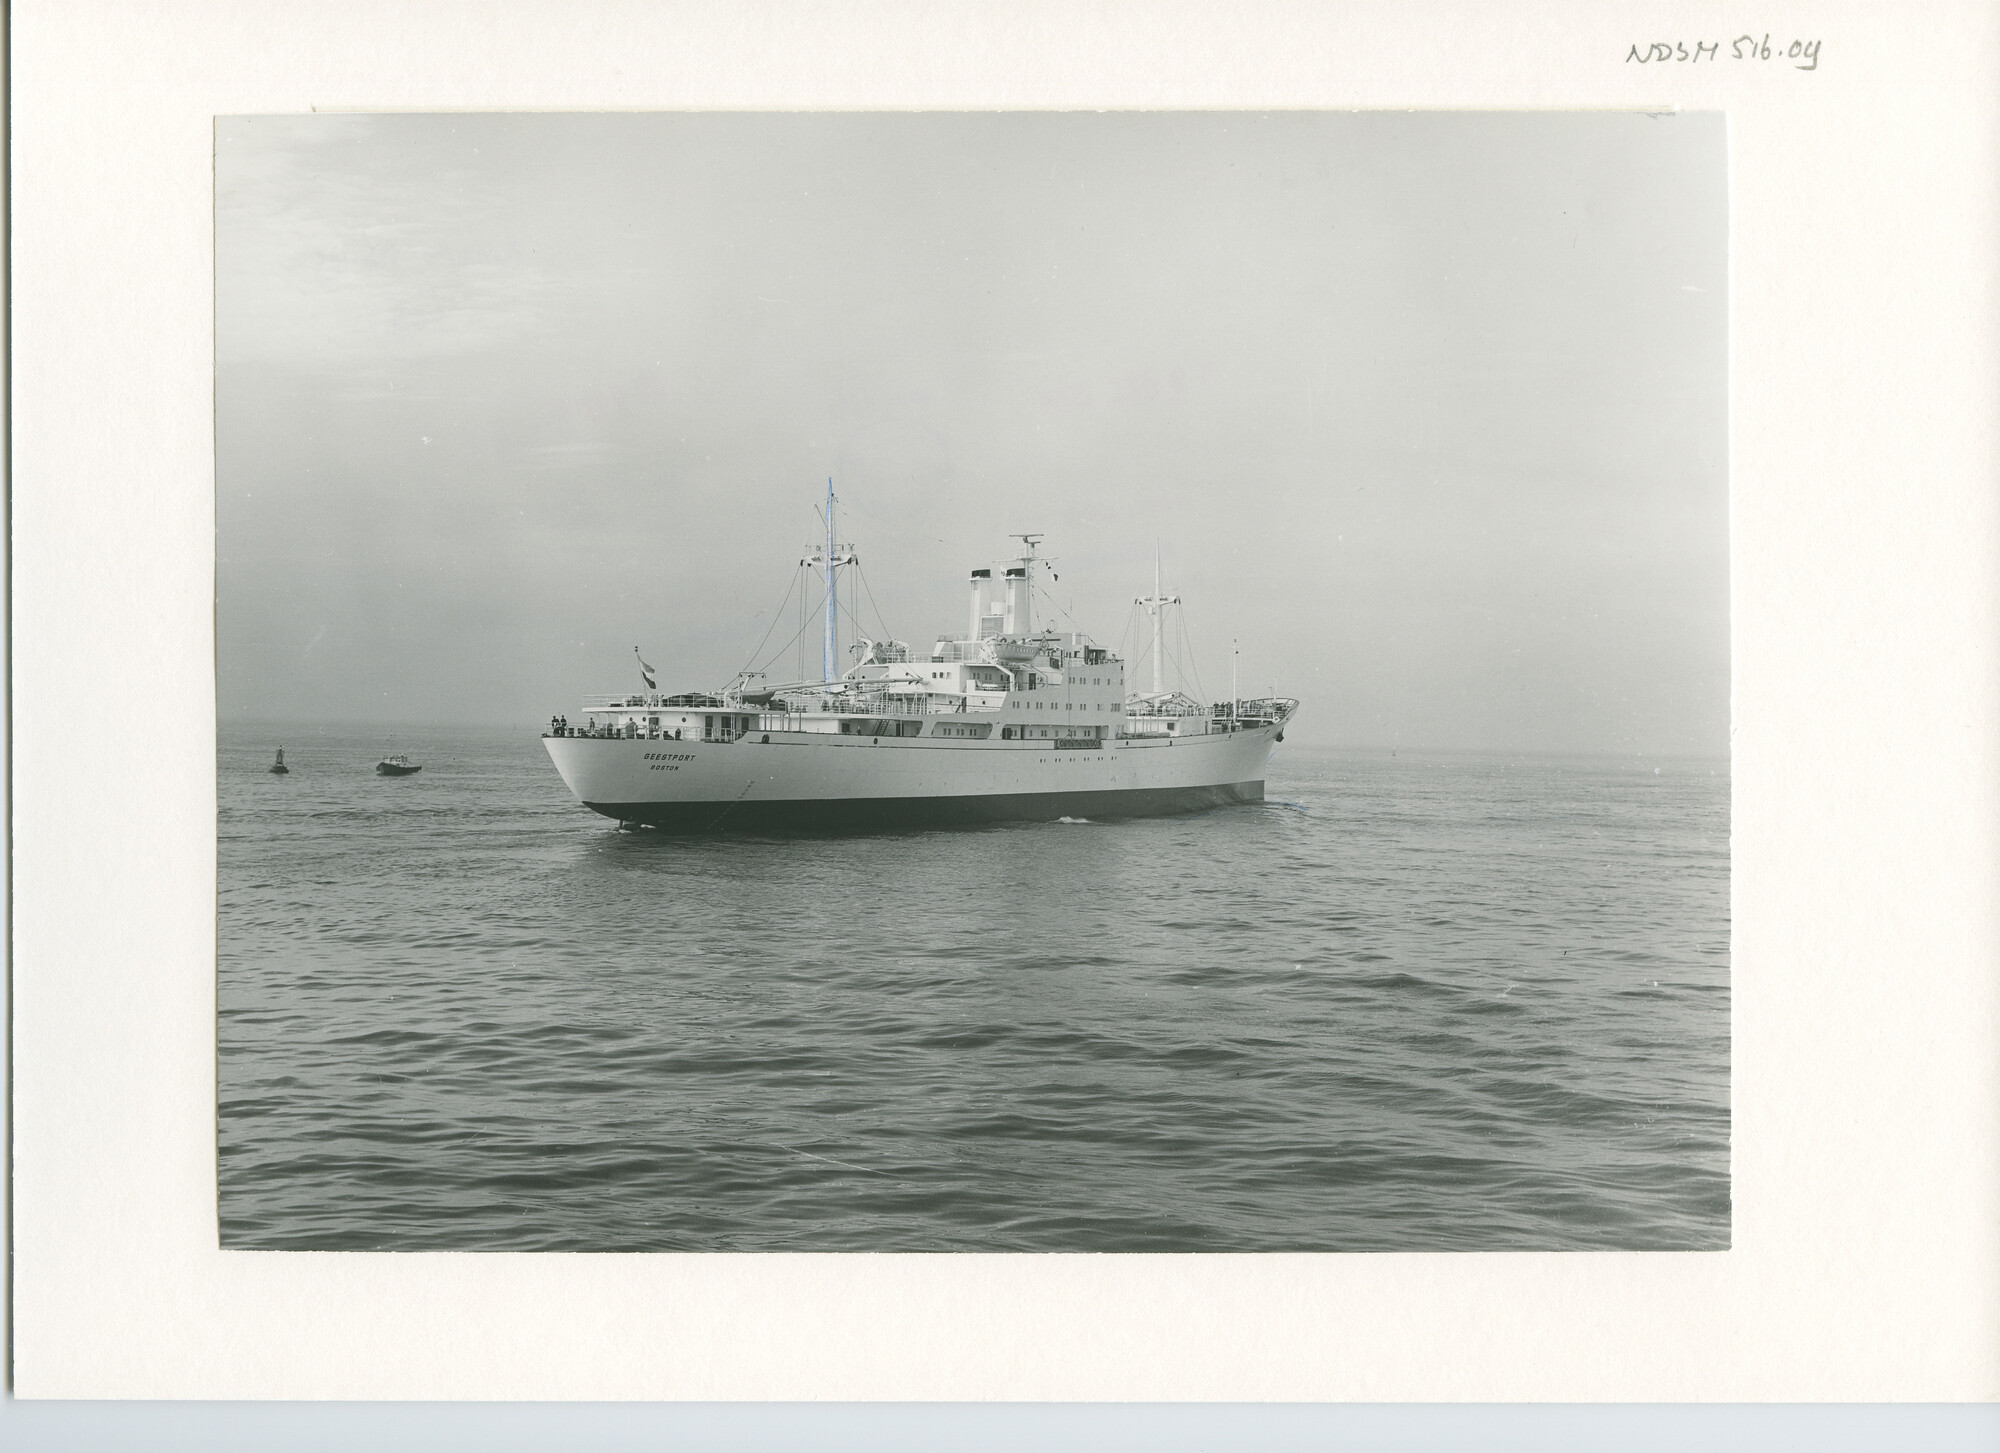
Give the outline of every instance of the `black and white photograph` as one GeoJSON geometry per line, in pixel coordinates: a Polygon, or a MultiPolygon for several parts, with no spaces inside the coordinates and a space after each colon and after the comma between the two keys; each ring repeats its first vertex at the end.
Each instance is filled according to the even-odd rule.
{"type": "Polygon", "coordinates": [[[215,121],[216,1204],[223,1250],[605,1252],[1720,1252],[1732,1246],[1729,190],[1722,114],[1583,111],[381,113],[228,115],[215,121]]]}

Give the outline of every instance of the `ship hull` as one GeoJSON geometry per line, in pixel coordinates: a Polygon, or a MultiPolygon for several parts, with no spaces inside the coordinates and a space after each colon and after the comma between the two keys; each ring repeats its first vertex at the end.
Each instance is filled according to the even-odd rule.
{"type": "Polygon", "coordinates": [[[584,803],[604,816],[673,832],[850,832],[891,831],[1017,821],[1174,815],[1263,799],[1263,782],[1170,789],[1144,789],[921,798],[817,799],[759,802],[690,802],[584,803]]]}
{"type": "Polygon", "coordinates": [[[1107,741],[1090,750],[1053,748],[1050,744],[848,738],[760,732],[731,743],[609,738],[544,737],[554,764],[580,802],[608,818],[679,832],[874,831],[1069,817],[1107,818],[1171,815],[1260,800],[1275,727],[1176,739],[1107,741]]]}

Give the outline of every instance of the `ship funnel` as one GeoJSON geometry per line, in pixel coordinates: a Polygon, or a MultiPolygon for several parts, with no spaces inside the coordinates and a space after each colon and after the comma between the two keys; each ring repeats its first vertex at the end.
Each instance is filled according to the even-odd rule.
{"type": "Polygon", "coordinates": [[[1011,567],[1006,570],[1005,581],[1006,596],[1005,607],[1006,620],[1005,633],[1012,636],[1024,636],[1031,633],[1031,607],[1029,581],[1026,567],[1011,567]]]}
{"type": "Polygon", "coordinates": [[[983,611],[983,598],[984,584],[991,579],[991,569],[976,569],[970,573],[970,621],[967,640],[977,640],[980,636],[983,611]]]}

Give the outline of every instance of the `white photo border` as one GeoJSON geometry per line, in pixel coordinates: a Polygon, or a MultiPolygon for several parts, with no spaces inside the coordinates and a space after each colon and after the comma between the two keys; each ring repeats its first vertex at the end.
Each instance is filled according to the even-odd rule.
{"type": "Polygon", "coordinates": [[[1999,309],[1992,258],[2000,251],[2000,18],[1976,0],[1922,9],[1793,4],[1754,25],[1779,54],[1743,59],[1711,5],[1306,3],[527,0],[18,1],[13,8],[13,1370],[20,1395],[39,1398],[1657,1401],[1991,1399],[2000,1388],[2000,681],[1999,309]],[[328,111],[332,110],[1607,109],[1725,111],[1731,162],[1734,1248],[1724,1253],[1145,1256],[396,1254],[220,1252],[215,1207],[212,129],[216,116],[328,111]],[[144,726],[107,723],[95,702],[142,702],[144,726]],[[1818,42],[1810,69],[1784,53],[1793,38],[1818,42]],[[1720,53],[1682,62],[1672,48],[1705,40],[1720,53]]]}

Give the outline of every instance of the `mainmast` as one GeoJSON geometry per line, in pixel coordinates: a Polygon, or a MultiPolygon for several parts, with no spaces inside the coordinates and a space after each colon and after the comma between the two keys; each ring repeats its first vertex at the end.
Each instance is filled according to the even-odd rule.
{"type": "Polygon", "coordinates": [[[1156,542],[1155,590],[1152,596],[1138,598],[1135,603],[1145,606],[1152,618],[1153,630],[1153,695],[1160,695],[1163,690],[1162,655],[1162,630],[1164,607],[1179,603],[1179,597],[1167,597],[1162,592],[1159,548],[1156,542]]]}
{"type": "Polygon", "coordinates": [[[1005,628],[1009,635],[1024,637],[1032,634],[1032,570],[1038,559],[1037,545],[1043,537],[1039,534],[1019,534],[1012,537],[1022,541],[1024,549],[1017,565],[1006,570],[1005,628]]]}

